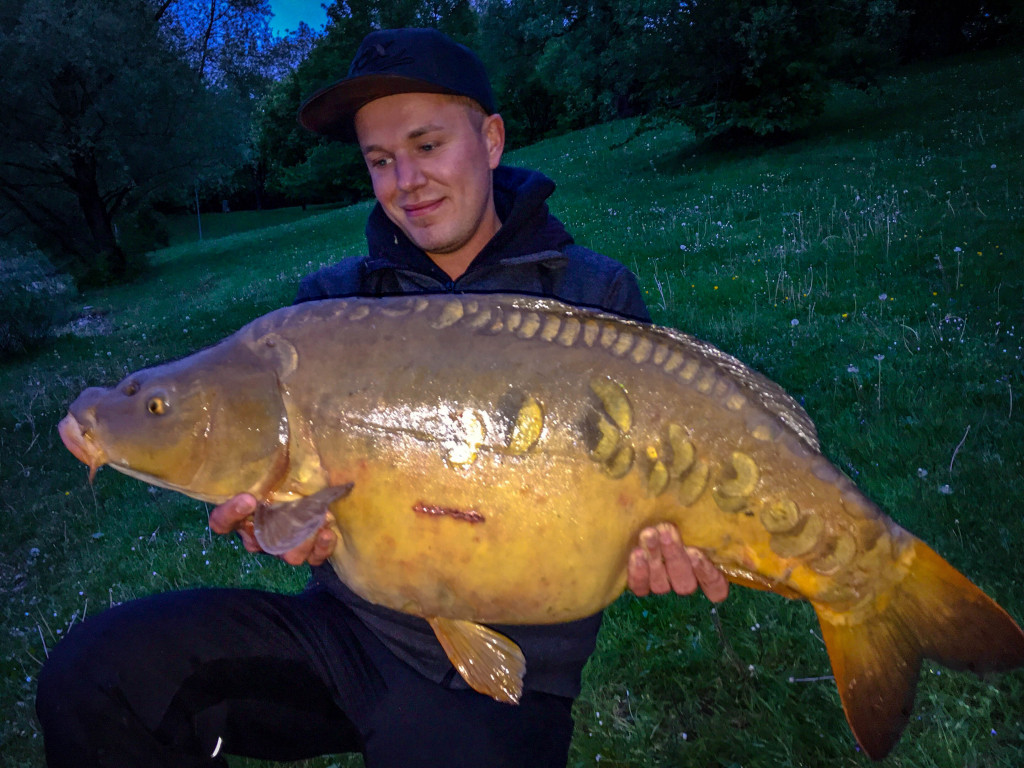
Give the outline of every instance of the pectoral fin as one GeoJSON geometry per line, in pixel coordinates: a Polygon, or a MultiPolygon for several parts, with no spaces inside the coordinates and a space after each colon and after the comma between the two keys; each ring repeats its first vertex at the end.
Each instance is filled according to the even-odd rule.
{"type": "Polygon", "coordinates": [[[498,701],[517,705],[521,696],[525,669],[525,659],[519,647],[507,637],[480,624],[462,620],[443,618],[429,618],[429,622],[452,664],[469,685],[475,690],[490,696],[498,701]]]}
{"type": "Polygon", "coordinates": [[[254,532],[258,543],[265,552],[276,555],[284,554],[308,539],[323,525],[331,503],[347,495],[352,490],[352,483],[344,485],[327,487],[309,496],[293,501],[270,505],[259,505],[253,516],[254,532]]]}

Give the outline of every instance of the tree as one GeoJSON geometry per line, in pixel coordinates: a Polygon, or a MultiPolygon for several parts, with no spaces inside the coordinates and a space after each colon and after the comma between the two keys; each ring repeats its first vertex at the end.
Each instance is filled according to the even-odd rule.
{"type": "Polygon", "coordinates": [[[862,83],[870,81],[889,43],[882,32],[896,12],[889,0],[839,0],[826,6],[812,0],[691,0],[673,20],[669,48],[674,67],[666,72],[670,80],[663,84],[663,91],[678,107],[677,114],[701,136],[764,136],[794,131],[820,113],[836,77],[862,83]],[[853,60],[861,62],[851,70],[851,53],[853,60]]]}
{"type": "Polygon", "coordinates": [[[0,145],[0,201],[5,229],[25,229],[39,242],[58,252],[61,260],[80,277],[122,276],[129,267],[114,226],[114,217],[168,186],[189,184],[199,174],[220,173],[238,159],[240,146],[238,102],[206,88],[199,74],[173,51],[152,7],[132,0],[0,0],[0,56],[5,63],[0,74],[0,131],[6,140],[0,145]]]}

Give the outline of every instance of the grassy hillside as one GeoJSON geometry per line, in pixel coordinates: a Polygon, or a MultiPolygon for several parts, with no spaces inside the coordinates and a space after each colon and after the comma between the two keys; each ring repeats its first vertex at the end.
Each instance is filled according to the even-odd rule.
{"type": "MultiPolygon", "coordinates": [[[[903,71],[879,93],[840,92],[821,121],[795,142],[769,150],[695,155],[690,135],[672,126],[634,136],[632,122],[601,126],[519,150],[506,161],[543,170],[560,183],[552,206],[582,242],[614,256],[637,271],[656,320],[702,336],[769,375],[798,397],[816,421],[825,453],[900,523],[922,537],[1023,621],[1024,469],[1024,90],[1019,77],[1024,55],[1006,53],[903,71]]],[[[291,299],[299,276],[362,248],[365,204],[153,253],[153,270],[137,284],[85,295],[86,320],[43,352],[0,367],[0,595],[0,761],[6,766],[42,766],[41,738],[31,710],[39,662],[73,624],[111,604],[159,590],[214,584],[300,589],[304,572],[242,552],[236,541],[208,533],[206,506],[104,470],[90,488],[85,471],[60,445],[55,426],[67,404],[87,385],[112,382],[132,370],[190,352],[291,299]]],[[[609,609],[597,652],[586,670],[571,761],[573,766],[867,766],[844,721],[812,609],[738,587],[716,612],[702,599],[624,597],[609,609]]],[[[887,766],[1018,766],[1024,763],[1024,670],[985,681],[925,664],[912,723],[887,766]]]]}

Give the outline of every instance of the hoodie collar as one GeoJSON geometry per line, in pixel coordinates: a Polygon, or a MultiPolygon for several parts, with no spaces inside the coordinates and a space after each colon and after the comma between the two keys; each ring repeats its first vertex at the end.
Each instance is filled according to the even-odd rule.
{"type": "MultiPolygon", "coordinates": [[[[546,201],[556,188],[554,182],[540,172],[500,165],[493,173],[495,205],[502,226],[469,266],[465,274],[505,263],[550,259],[573,241],[561,222],[550,214],[546,201]]],[[[442,283],[450,282],[449,277],[388,218],[378,202],[371,212],[366,229],[368,256],[365,263],[368,271],[387,269],[412,270],[431,277],[442,283]]]]}

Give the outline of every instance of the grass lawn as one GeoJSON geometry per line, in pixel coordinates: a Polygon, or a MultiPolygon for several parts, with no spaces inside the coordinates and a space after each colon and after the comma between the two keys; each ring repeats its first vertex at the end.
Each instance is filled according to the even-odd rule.
{"type": "MultiPolygon", "coordinates": [[[[1024,54],[1004,52],[904,70],[886,81],[882,93],[839,92],[822,118],[799,139],[772,149],[695,155],[691,135],[672,125],[634,136],[632,121],[595,127],[515,151],[505,161],[542,170],[560,182],[552,207],[583,244],[602,250],[636,270],[656,321],[706,338],[779,382],[802,402],[817,423],[824,452],[902,525],[919,535],[1023,621],[1024,471],[1024,93],[1020,78],[1024,54]]],[[[202,243],[184,242],[151,255],[152,270],[137,283],[84,295],[92,321],[34,355],[0,365],[0,595],[0,764],[13,767],[43,766],[42,743],[32,711],[37,671],[48,650],[83,616],[154,591],[206,584],[301,589],[306,572],[245,553],[234,539],[210,535],[205,505],[105,470],[90,488],[84,468],[61,446],[54,425],[84,386],[111,383],[130,371],[185,354],[290,301],[300,276],[363,248],[365,204],[326,212],[224,213],[202,243]]],[[[623,597],[610,608],[577,705],[572,766],[868,766],[848,732],[811,606],[737,587],[716,612],[704,599],[623,597]]],[[[886,766],[1024,766],[1024,670],[984,681],[925,662],[912,721],[886,766]]],[[[306,766],[359,766],[359,758],[323,758],[306,766]]]]}

